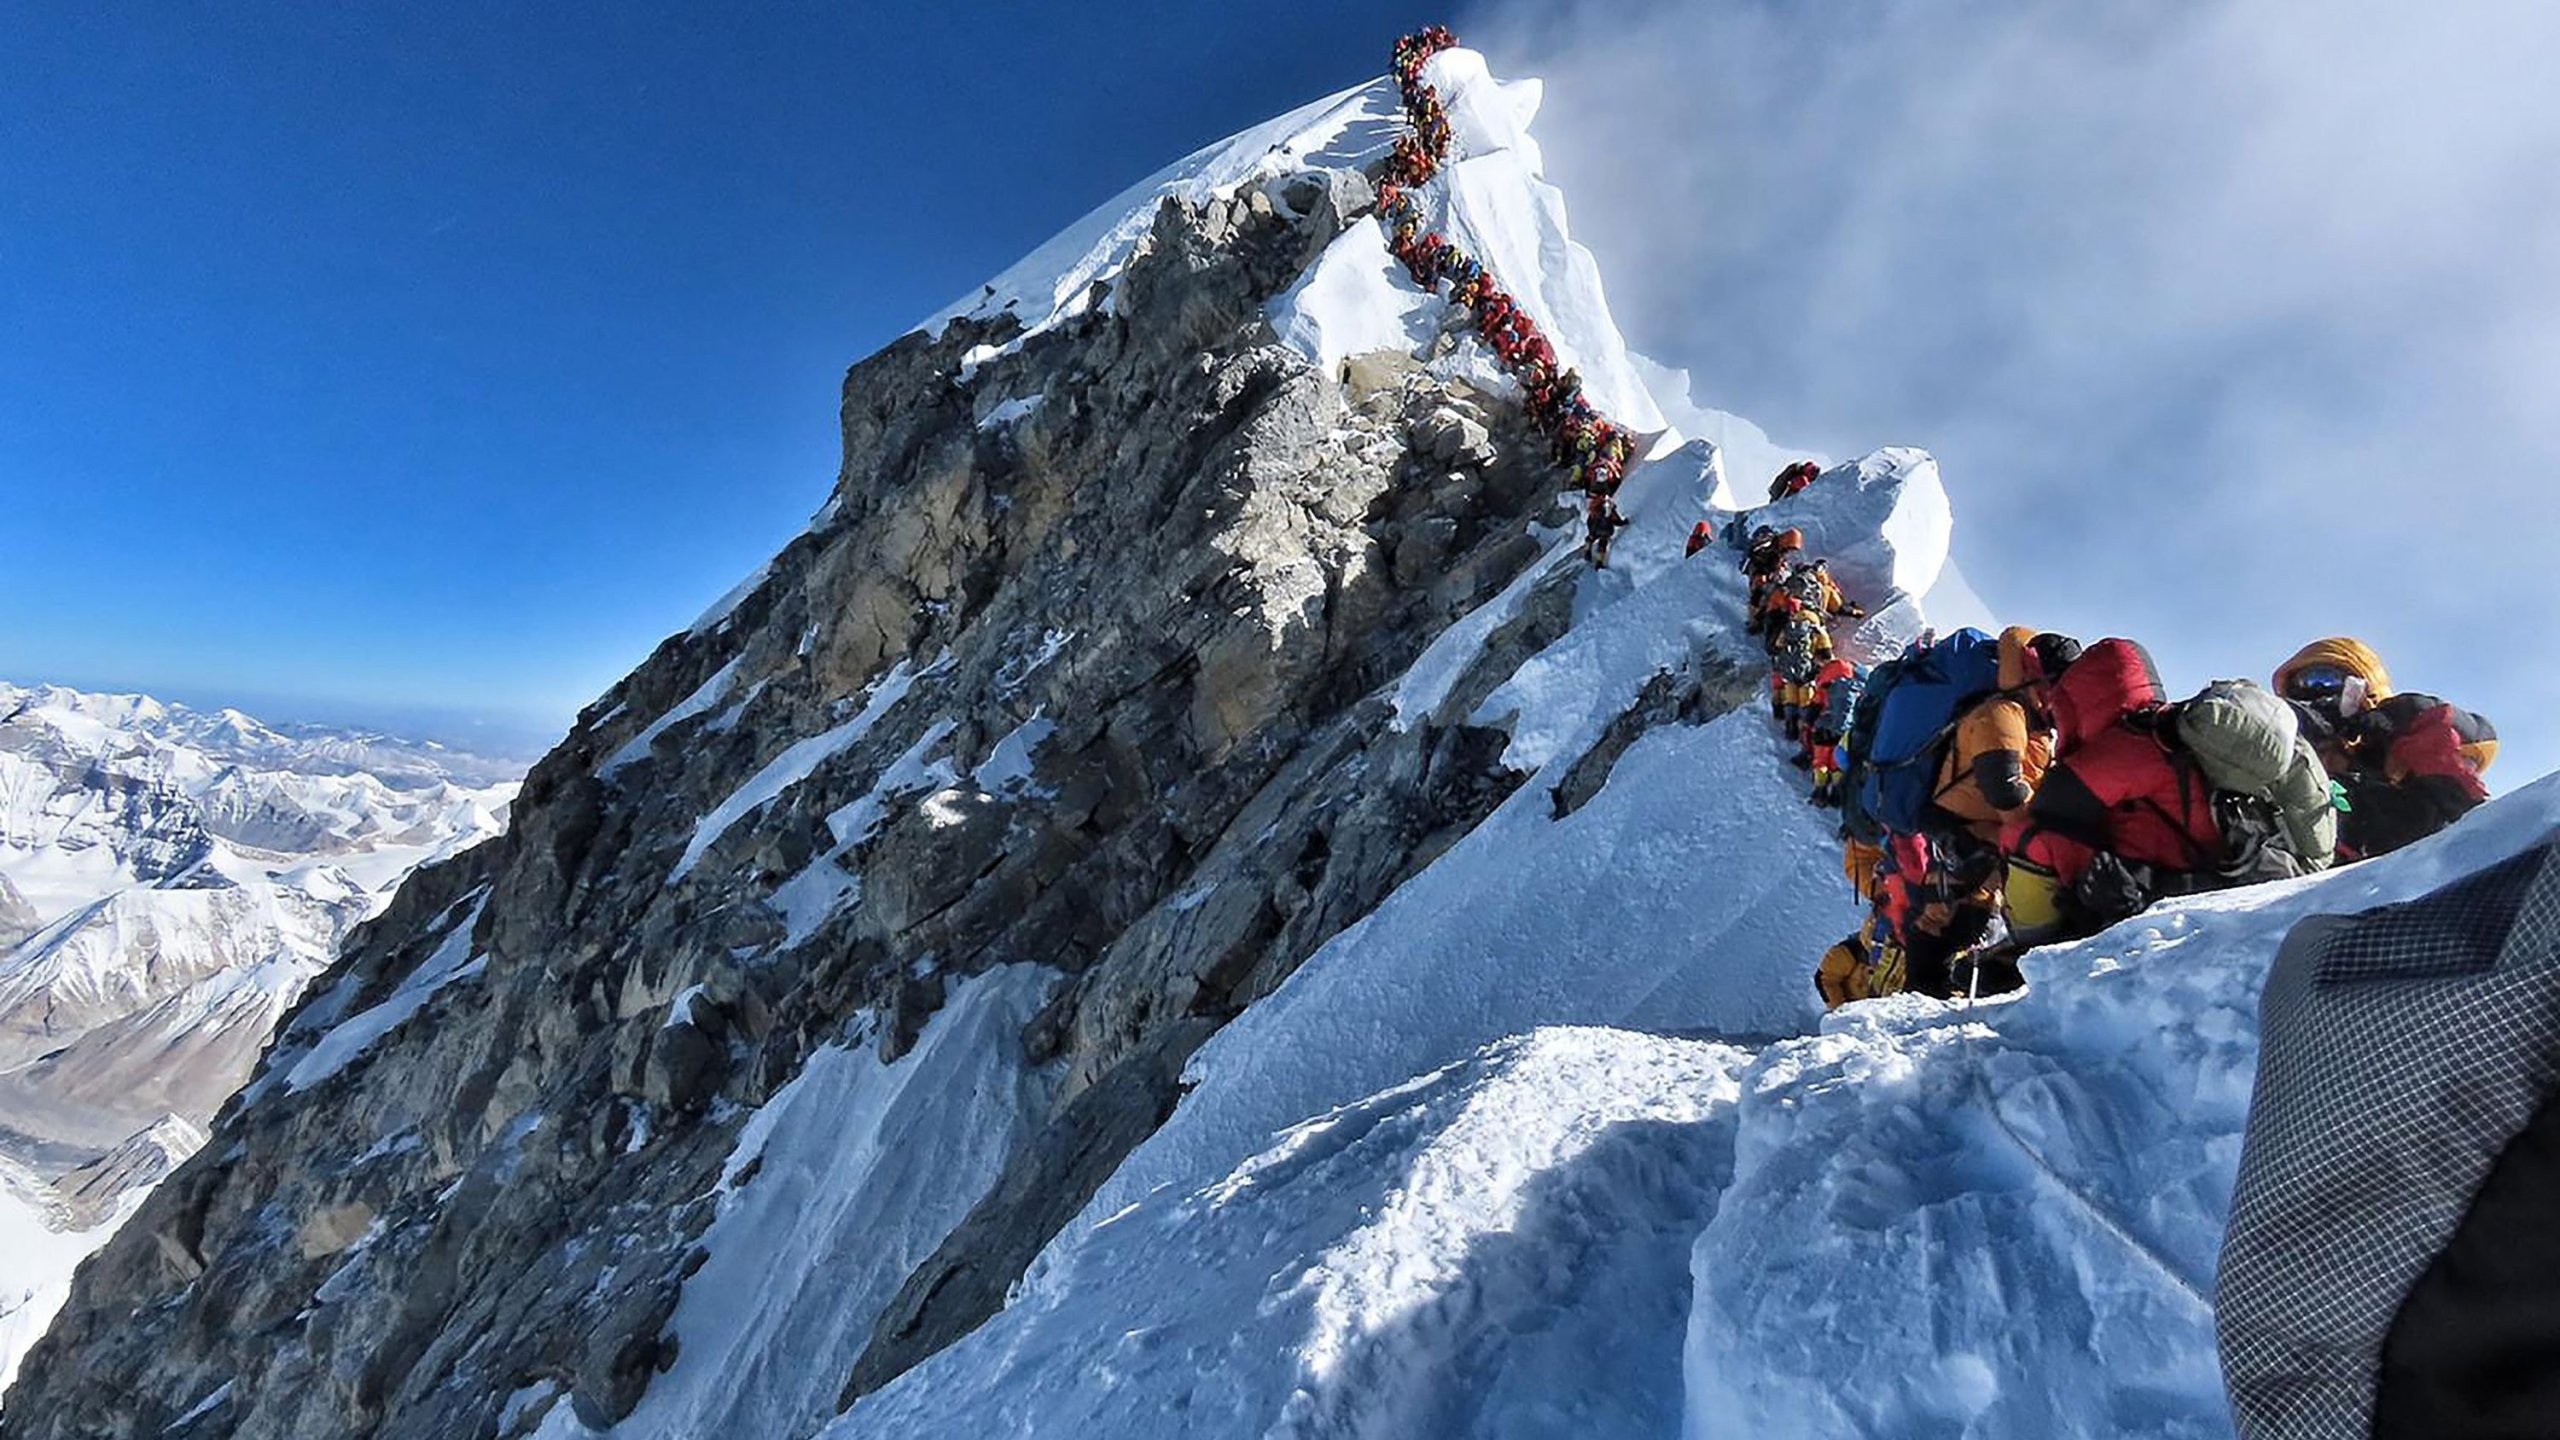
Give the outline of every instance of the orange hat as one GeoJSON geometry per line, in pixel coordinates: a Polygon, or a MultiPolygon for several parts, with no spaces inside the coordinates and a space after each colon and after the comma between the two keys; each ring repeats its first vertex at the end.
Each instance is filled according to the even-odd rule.
{"type": "Polygon", "coordinates": [[[2031,646],[2037,632],[2029,626],[2010,626],[2003,630],[1998,639],[1998,685],[2005,690],[2016,690],[2036,677],[2034,669],[2035,657],[2031,646]]]}
{"type": "Polygon", "coordinates": [[[2273,672],[2271,688],[2279,695],[2285,694],[2293,674],[2300,669],[2323,664],[2333,665],[2365,681],[2367,703],[2378,702],[2394,694],[2389,674],[2378,654],[2363,642],[2349,637],[2338,636],[2322,639],[2305,646],[2273,672]]]}

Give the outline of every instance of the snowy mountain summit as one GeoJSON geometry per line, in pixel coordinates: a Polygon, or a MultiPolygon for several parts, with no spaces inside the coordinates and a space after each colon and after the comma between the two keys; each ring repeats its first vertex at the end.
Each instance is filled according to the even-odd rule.
{"type": "MultiPolygon", "coordinates": [[[[1479,327],[1398,261],[1377,185],[1406,118],[1391,79],[1323,100],[1161,171],[846,375],[843,470],[809,530],[595,704],[527,780],[505,837],[423,868],[312,990],[211,1135],[88,1268],[6,1404],[10,1434],[52,1436],[2178,1436],[2229,1434],[2212,1350],[2211,1274],[2255,1052],[2254,986],[2294,917],[2411,895],[2550,832],[2560,793],[2536,786],[2408,853],[2318,880],[2185,902],[2028,961],[2031,990],[1968,1009],[1897,997],[1822,1019],[1810,967],[1859,917],[1830,827],[1781,758],[1730,552],[1683,558],[1686,535],[1794,458],[1627,348],[1532,137],[1538,91],[1451,49],[1424,67],[1449,112],[1448,158],[1400,199],[1501,283],[1635,451],[1611,567],[1586,566],[1550,434],[1479,327]]],[[[1846,646],[1887,654],[1965,598],[1945,559],[1956,510],[1929,455],[1897,446],[1836,466],[1769,516],[1803,529],[1870,615],[1846,646]]]]}

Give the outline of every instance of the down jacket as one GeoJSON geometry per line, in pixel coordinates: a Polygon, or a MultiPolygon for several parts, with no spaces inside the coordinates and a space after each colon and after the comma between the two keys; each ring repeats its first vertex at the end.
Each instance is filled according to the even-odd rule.
{"type": "Polygon", "coordinates": [[[2165,696],[2148,652],[2130,640],[2108,639],[2091,646],[2050,689],[2058,759],[2035,793],[2025,818],[2009,827],[2005,848],[2069,886],[2101,850],[2166,871],[2183,873],[2211,867],[2219,860],[2221,839],[2209,785],[2194,765],[2182,763],[2142,719],[2157,714],[2165,696]]]}
{"type": "Polygon", "coordinates": [[[2489,798],[2483,775],[2497,755],[2497,732],[2484,717],[2428,694],[2397,694],[2355,717],[2344,727],[2349,764],[2338,777],[2349,802],[2341,832],[2344,847],[2357,857],[2385,854],[2443,829],[2489,798]]]}
{"type": "Polygon", "coordinates": [[[2008,826],[2019,821],[2052,761],[2054,750],[2053,730],[2028,696],[2029,687],[2042,679],[2042,664],[2033,645],[2037,633],[2024,627],[2011,627],[2000,636],[2000,690],[1976,703],[1960,719],[1939,770],[1932,799],[1940,811],[1985,844],[1997,845],[2008,826]]]}
{"type": "Polygon", "coordinates": [[[2304,705],[2321,759],[2344,792],[2347,804],[2340,826],[2340,850],[2348,858],[2370,857],[2400,848],[2448,826],[2488,797],[2483,777],[2498,752],[2498,734],[2486,718],[2429,694],[2395,692],[2390,674],[2373,648],[2351,637],[2334,636],[2308,644],[2277,668],[2271,680],[2281,695],[2298,672],[2312,665],[2333,665],[2365,682],[2364,706],[2348,716],[2304,705]]]}

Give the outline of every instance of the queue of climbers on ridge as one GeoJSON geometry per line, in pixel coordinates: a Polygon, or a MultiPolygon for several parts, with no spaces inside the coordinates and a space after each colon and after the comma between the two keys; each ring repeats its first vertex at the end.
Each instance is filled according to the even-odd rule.
{"type": "MultiPolygon", "coordinates": [[[[2128,639],[2079,640],[2026,627],[1922,636],[1871,670],[1836,653],[1833,623],[1864,618],[1796,529],[1750,528],[1736,515],[1725,532],[1749,580],[1749,623],[1770,656],[1770,708],[1811,779],[1813,803],[1839,811],[1847,881],[1871,907],[1868,921],[1822,956],[1815,983],[1827,1006],[1909,990],[1939,998],[1996,993],[2022,984],[2017,959],[2031,946],[2092,934],[2164,897],[2300,875],[2391,851],[2446,827],[2483,801],[2497,737],[2487,719],[2431,695],[2395,693],[2379,655],[2352,638],[2313,642],[2275,669],[2269,686],[2228,679],[2173,702],[2145,648],[2128,639]]],[[[1439,174],[1455,137],[1447,107],[1422,71],[1456,36],[1438,25],[1398,41],[1391,66],[1409,126],[1378,174],[1378,206],[1392,253],[1426,292],[1444,283],[1498,363],[1522,385],[1525,413],[1585,501],[1584,558],[1601,569],[1626,519],[1615,498],[1637,451],[1637,436],[1601,414],[1533,318],[1480,262],[1426,224],[1413,193],[1439,174]]],[[[1768,486],[1772,503],[1802,493],[1822,472],[1809,460],[1786,465],[1768,486]]],[[[1692,558],[1718,537],[1701,522],[1686,545],[1692,558]]]]}
{"type": "MultiPolygon", "coordinates": [[[[2381,657],[2360,641],[2338,636],[2309,644],[2275,669],[2268,685],[2220,679],[2187,699],[2172,699],[2146,649],[2130,639],[2079,640],[2026,627],[1922,636],[1871,670],[1834,653],[1832,622],[1861,617],[1801,534],[1735,518],[1727,527],[1747,578],[1750,625],[1771,657],[1770,708],[1812,781],[1812,802],[1840,811],[1846,879],[1871,908],[1867,922],[1821,957],[1815,984],[1826,1006],[1908,990],[1940,998],[1996,993],[2022,984],[2017,959],[2032,946],[2092,934],[2167,897],[2301,875],[2394,850],[2448,826],[2488,797],[2483,777],[2497,751],[2496,731],[2484,717],[2431,695],[2395,692],[2381,657]]],[[[1772,499],[1800,492],[1817,471],[1802,461],[1772,483],[1772,499]]],[[[1693,534],[1692,555],[1713,537],[1693,534]]]]}
{"type": "Polygon", "coordinates": [[[1521,384],[1526,418],[1550,444],[1551,459],[1567,470],[1568,488],[1586,492],[1586,558],[1605,569],[1611,538],[1628,523],[1614,498],[1636,453],[1637,436],[1603,416],[1584,393],[1581,374],[1561,364],[1554,345],[1531,316],[1477,258],[1426,225],[1413,192],[1431,181],[1447,158],[1454,133],[1444,103],[1421,73],[1430,58],[1457,44],[1454,34],[1437,25],[1397,42],[1392,67],[1410,129],[1396,143],[1378,178],[1377,201],[1391,252],[1426,292],[1448,283],[1450,300],[1471,313],[1477,334],[1503,369],[1521,384]]]}

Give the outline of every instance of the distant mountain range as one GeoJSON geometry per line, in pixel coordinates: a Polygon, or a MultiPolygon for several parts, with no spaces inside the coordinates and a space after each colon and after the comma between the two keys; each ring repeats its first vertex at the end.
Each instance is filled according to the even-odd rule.
{"type": "Polygon", "coordinates": [[[0,683],[0,1180],[0,1230],[13,1238],[0,1260],[0,1381],[59,1299],[71,1269],[162,1175],[204,1141],[204,1125],[244,1079],[281,1018],[354,927],[380,911],[411,869],[501,833],[525,763],[366,731],[264,723],[232,708],[202,711],[145,697],[0,683]]]}

